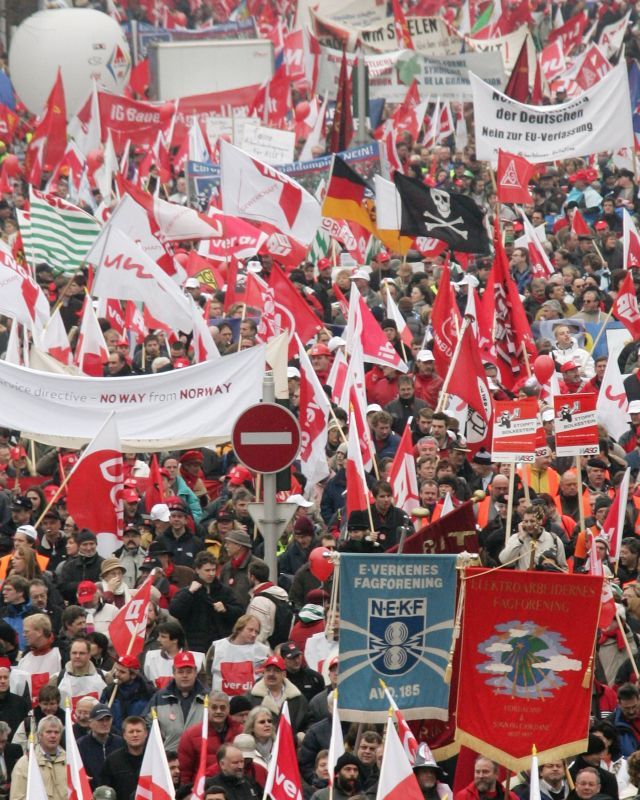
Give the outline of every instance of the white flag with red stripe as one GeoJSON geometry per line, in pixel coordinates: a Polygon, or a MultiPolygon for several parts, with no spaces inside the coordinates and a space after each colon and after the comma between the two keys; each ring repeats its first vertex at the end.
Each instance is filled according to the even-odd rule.
{"type": "Polygon", "coordinates": [[[410,762],[404,750],[391,718],[388,718],[383,756],[380,772],[376,800],[425,800],[418,784],[410,762]]]}
{"type": "Polygon", "coordinates": [[[73,364],[73,354],[66,330],[58,308],[52,315],[47,325],[40,334],[35,335],[39,348],[67,366],[73,364]]]}
{"type": "Polygon", "coordinates": [[[327,418],[330,408],[330,404],[300,340],[296,334],[295,338],[298,348],[301,380],[299,390],[300,394],[299,413],[299,418],[301,430],[301,444],[300,457],[302,474],[306,477],[308,489],[329,475],[329,470],[325,450],[327,442],[327,418]]]}
{"type": "Polygon", "coordinates": [[[389,479],[392,489],[394,505],[402,509],[410,515],[412,511],[420,505],[418,484],[417,479],[416,464],[413,453],[413,447],[411,427],[411,418],[409,418],[399,444],[390,469],[389,479]]]}
{"type": "Polygon", "coordinates": [[[390,292],[387,291],[386,296],[386,305],[387,317],[396,323],[398,332],[406,348],[410,348],[413,340],[413,335],[390,292]]]}
{"type": "Polygon", "coordinates": [[[342,348],[338,348],[335,352],[333,362],[326,381],[327,385],[332,389],[331,397],[333,403],[338,403],[343,391],[348,375],[348,363],[346,357],[342,348]]]}
{"type": "Polygon", "coordinates": [[[363,360],[369,363],[373,363],[393,368],[405,374],[408,370],[407,364],[401,359],[393,346],[388,340],[354,283],[352,282],[350,291],[348,315],[345,337],[347,343],[346,348],[349,353],[353,352],[355,342],[360,341],[362,345],[363,360]]]}
{"type": "Polygon", "coordinates": [[[103,377],[104,367],[108,360],[108,349],[90,298],[86,296],[78,340],[75,355],[75,363],[84,374],[95,377],[103,377]]]}
{"type": "Polygon", "coordinates": [[[389,690],[387,686],[381,681],[385,694],[394,713],[396,718],[398,733],[403,749],[410,764],[413,765],[418,748],[418,743],[416,739],[389,690]]]}
{"type": "Polygon", "coordinates": [[[151,729],[147,740],[134,800],[175,800],[175,791],[157,718],[153,717],[151,729]]]}
{"type": "Polygon", "coordinates": [[[124,520],[123,502],[121,496],[123,488],[123,464],[120,440],[116,422],[115,413],[111,413],[94,438],[89,444],[76,464],[67,485],[67,506],[70,514],[79,528],[85,527],[96,533],[98,541],[98,552],[103,557],[109,556],[121,545],[124,520]],[[91,502],[87,502],[87,498],[91,498],[91,502]]]}
{"type": "Polygon", "coordinates": [[[223,210],[227,214],[270,223],[283,232],[292,236],[307,245],[311,243],[321,222],[320,206],[316,199],[291,178],[221,139],[220,146],[221,182],[223,210]]]}
{"type": "MultiPolygon", "coordinates": [[[[65,741],[67,780],[68,796],[69,800],[91,800],[92,793],[88,777],[81,757],[78,750],[75,736],[69,734],[65,741]]],[[[65,710],[65,730],[71,732],[73,729],[73,724],[71,704],[67,702],[65,710]]]]}
{"type": "Polygon", "coordinates": [[[264,797],[270,795],[273,800],[302,800],[301,781],[296,752],[296,747],[288,709],[288,704],[285,700],[281,713],[276,737],[271,756],[264,792],[264,797]]]}
{"type": "Polygon", "coordinates": [[[348,373],[339,404],[348,414],[353,414],[360,444],[361,455],[364,467],[368,471],[372,469],[375,456],[375,449],[372,439],[371,432],[366,420],[366,409],[367,405],[361,341],[357,340],[354,345],[349,362],[348,373]]]}
{"type": "Polygon", "coordinates": [[[623,537],[623,531],[625,522],[630,480],[630,468],[627,468],[603,523],[603,530],[609,539],[609,557],[612,562],[619,562],[621,542],[623,537]]]}

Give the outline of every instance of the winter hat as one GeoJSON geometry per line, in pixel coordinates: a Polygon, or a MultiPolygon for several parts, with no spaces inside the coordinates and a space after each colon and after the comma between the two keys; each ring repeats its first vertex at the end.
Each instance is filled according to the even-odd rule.
{"type": "Polygon", "coordinates": [[[353,765],[357,767],[360,772],[362,772],[362,764],[360,760],[353,754],[349,752],[346,752],[337,760],[334,771],[334,774],[338,774],[344,766],[353,765]]]}
{"type": "Polygon", "coordinates": [[[324,610],[322,606],[311,603],[307,603],[301,608],[298,616],[300,621],[304,623],[313,623],[324,619],[324,610]]]}

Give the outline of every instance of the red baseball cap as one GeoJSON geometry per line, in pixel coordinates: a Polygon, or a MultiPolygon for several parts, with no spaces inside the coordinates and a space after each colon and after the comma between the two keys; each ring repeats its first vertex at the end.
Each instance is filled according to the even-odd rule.
{"type": "Polygon", "coordinates": [[[332,266],[331,260],[327,257],[323,257],[318,260],[317,265],[318,270],[321,271],[326,269],[330,269],[332,266]]]}
{"type": "Polygon", "coordinates": [[[82,605],[85,603],[91,602],[94,598],[97,592],[97,586],[95,582],[88,580],[79,582],[77,590],[77,596],[79,604],[82,605]]]}
{"type": "Polygon", "coordinates": [[[228,472],[228,480],[230,485],[240,485],[247,481],[253,481],[253,474],[246,468],[237,464],[228,472]]]}
{"type": "Polygon", "coordinates": [[[176,654],[173,660],[173,665],[174,669],[185,668],[191,668],[196,669],[196,665],[194,655],[189,651],[181,651],[176,654]]]}
{"type": "Polygon", "coordinates": [[[122,495],[122,501],[130,503],[136,503],[140,500],[138,493],[134,489],[128,488],[123,490],[122,495]]]}
{"type": "Polygon", "coordinates": [[[140,664],[138,660],[134,655],[126,654],[116,661],[122,667],[132,670],[140,670],[140,664]]]}
{"type": "Polygon", "coordinates": [[[283,658],[279,656],[271,655],[264,663],[264,667],[265,669],[270,666],[274,666],[282,671],[286,671],[286,666],[283,658]]]}
{"type": "Polygon", "coordinates": [[[309,356],[331,356],[331,352],[327,345],[323,343],[318,343],[313,346],[309,351],[309,356]]]}

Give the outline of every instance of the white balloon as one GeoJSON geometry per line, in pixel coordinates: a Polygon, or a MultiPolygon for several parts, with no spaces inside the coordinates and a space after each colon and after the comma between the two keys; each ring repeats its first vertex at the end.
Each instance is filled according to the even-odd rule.
{"type": "Polygon", "coordinates": [[[109,91],[120,93],[128,83],[131,67],[129,47],[118,23],[108,15],[92,9],[57,9],[37,12],[25,20],[18,28],[12,37],[9,55],[9,68],[15,90],[26,107],[34,114],[41,114],[56,77],[58,66],[62,71],[68,119],[77,112],[87,99],[92,89],[92,80],[109,91]]]}

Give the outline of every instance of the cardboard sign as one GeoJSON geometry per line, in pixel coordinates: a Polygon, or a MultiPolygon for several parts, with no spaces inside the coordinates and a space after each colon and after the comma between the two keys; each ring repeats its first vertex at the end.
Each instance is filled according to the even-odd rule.
{"type": "Polygon", "coordinates": [[[570,456],[587,455],[594,456],[599,453],[599,437],[597,423],[596,410],[597,394],[566,394],[554,396],[556,452],[557,456],[570,456]]]}
{"type": "Polygon", "coordinates": [[[531,463],[535,460],[536,432],[538,423],[537,404],[536,398],[528,398],[523,400],[513,401],[494,401],[494,416],[492,450],[492,460],[496,462],[518,462],[531,463]]]}

